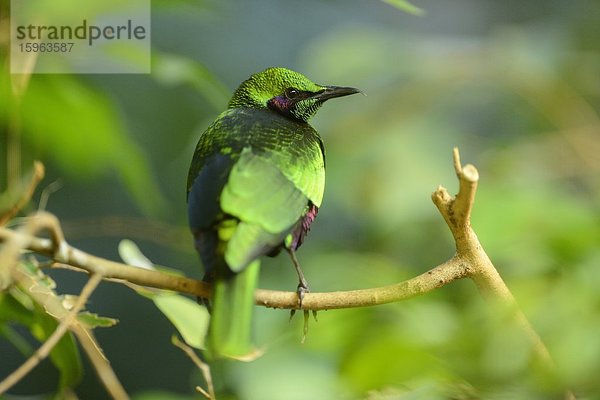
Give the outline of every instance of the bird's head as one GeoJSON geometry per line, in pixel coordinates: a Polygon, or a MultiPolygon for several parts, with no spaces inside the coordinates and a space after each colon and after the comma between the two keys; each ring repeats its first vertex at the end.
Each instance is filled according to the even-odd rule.
{"type": "Polygon", "coordinates": [[[326,100],[337,97],[360,93],[359,89],[349,87],[327,86],[322,86],[314,83],[301,74],[284,68],[269,68],[253,75],[239,86],[229,103],[229,108],[245,107],[269,109],[290,118],[305,122],[309,120],[326,100]]]}

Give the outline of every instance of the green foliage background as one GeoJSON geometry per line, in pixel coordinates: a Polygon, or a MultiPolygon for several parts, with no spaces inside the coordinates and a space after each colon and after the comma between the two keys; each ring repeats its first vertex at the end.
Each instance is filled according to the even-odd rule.
{"type": "MultiPolygon", "coordinates": [[[[327,150],[327,187],[323,207],[299,258],[314,291],[344,290],[388,284],[419,274],[449,258],[454,252],[451,236],[428,196],[440,184],[456,189],[450,149],[459,145],[463,159],[478,166],[481,178],[472,223],[486,250],[554,356],[561,379],[583,399],[600,397],[600,291],[600,2],[505,1],[417,2],[426,14],[416,17],[378,1],[207,1],[152,2],[153,73],[149,75],[34,75],[22,104],[22,136],[15,142],[8,139],[9,77],[5,70],[0,78],[0,184],[10,190],[1,200],[7,205],[19,173],[6,170],[7,157],[19,157],[24,172],[35,158],[44,161],[49,172],[41,188],[51,188],[46,208],[62,219],[69,243],[98,255],[116,259],[119,239],[132,238],[155,263],[175,267],[196,278],[202,275],[186,226],[185,183],[187,169],[198,135],[225,106],[231,91],[250,74],[271,66],[285,66],[302,72],[319,83],[356,86],[369,96],[355,96],[325,106],[312,123],[323,136],[327,150]]],[[[545,378],[530,361],[530,346],[518,330],[486,305],[471,282],[457,282],[427,296],[376,308],[322,312],[302,346],[300,317],[289,323],[286,311],[256,309],[257,339],[268,351],[253,363],[221,362],[212,368],[220,398],[261,399],[505,399],[557,399],[560,383],[545,378]]],[[[189,398],[202,379],[184,354],[170,344],[174,327],[149,300],[120,285],[104,282],[91,299],[90,310],[119,319],[119,325],[95,332],[118,376],[136,399],[189,398]]],[[[48,360],[10,392],[18,395],[50,393],[59,385],[58,372],[48,360]]],[[[293,290],[296,282],[289,260],[283,257],[264,262],[260,287],[293,290]]],[[[16,368],[24,359],[3,330],[0,340],[0,379],[16,368]]],[[[85,375],[76,392],[84,399],[107,398],[84,358],[85,375]]],[[[84,278],[71,272],[54,272],[61,293],[77,293],[84,278]]],[[[37,346],[22,326],[6,324],[37,346]]]]}

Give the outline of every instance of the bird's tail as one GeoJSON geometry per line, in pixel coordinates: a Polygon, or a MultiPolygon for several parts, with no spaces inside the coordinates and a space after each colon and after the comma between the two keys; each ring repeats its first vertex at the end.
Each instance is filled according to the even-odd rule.
{"type": "Polygon", "coordinates": [[[258,354],[252,343],[252,317],[254,306],[254,293],[257,284],[260,266],[260,260],[255,260],[240,272],[234,274],[227,268],[216,268],[216,275],[213,282],[213,294],[211,308],[211,319],[206,343],[210,354],[214,357],[227,357],[239,359],[253,359],[258,354]]]}

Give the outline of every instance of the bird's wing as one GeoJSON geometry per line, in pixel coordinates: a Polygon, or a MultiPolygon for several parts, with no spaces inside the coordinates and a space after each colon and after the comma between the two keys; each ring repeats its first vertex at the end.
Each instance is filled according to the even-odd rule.
{"type": "Polygon", "coordinates": [[[197,232],[209,229],[217,220],[222,213],[219,203],[219,197],[227,181],[230,172],[235,162],[229,155],[217,154],[208,160],[202,169],[194,177],[190,182],[188,192],[188,217],[190,226],[193,232],[197,232]]]}
{"type": "Polygon", "coordinates": [[[314,204],[320,207],[323,196],[325,181],[325,172],[324,149],[320,138],[315,130],[308,124],[299,124],[289,120],[285,117],[268,115],[264,117],[264,112],[260,114],[262,118],[270,118],[269,123],[258,123],[257,128],[251,130],[250,144],[255,153],[259,155],[264,151],[264,157],[279,169],[284,176],[314,204]]]}
{"type": "Polygon", "coordinates": [[[251,148],[245,148],[232,169],[220,197],[220,206],[224,213],[234,216],[240,221],[230,237],[224,239],[228,240],[225,256],[228,265],[234,271],[239,271],[255,258],[268,252],[275,247],[279,245],[307,210],[308,200],[307,196],[267,158],[253,152],[251,148]]]}

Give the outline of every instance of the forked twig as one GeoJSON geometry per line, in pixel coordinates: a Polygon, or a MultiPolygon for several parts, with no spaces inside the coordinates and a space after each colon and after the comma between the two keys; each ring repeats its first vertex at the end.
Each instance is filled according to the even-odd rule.
{"type": "Polygon", "coordinates": [[[196,387],[197,390],[204,395],[207,399],[212,400],[216,400],[216,399],[210,366],[201,360],[190,346],[180,340],[175,336],[173,336],[172,343],[186,353],[186,354],[199,369],[200,370],[207,385],[207,390],[206,390],[199,386],[196,387]]]}
{"type": "MultiPolygon", "coordinates": [[[[90,296],[102,279],[101,275],[93,274],[88,281],[82,290],[74,306],[60,322],[55,330],[39,348],[19,367],[0,382],[0,394],[4,393],[11,387],[18,382],[44,359],[45,359],[75,321],[77,314],[82,310],[90,296]]],[[[21,272],[18,272],[18,279],[20,283],[31,286],[32,282],[30,282],[31,278],[21,272]]]]}

